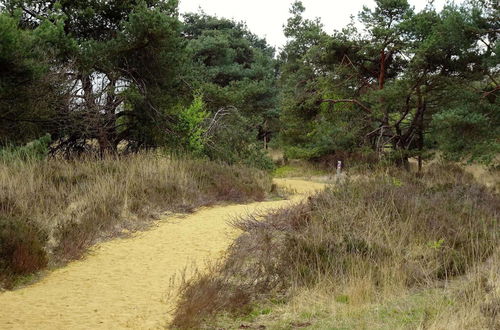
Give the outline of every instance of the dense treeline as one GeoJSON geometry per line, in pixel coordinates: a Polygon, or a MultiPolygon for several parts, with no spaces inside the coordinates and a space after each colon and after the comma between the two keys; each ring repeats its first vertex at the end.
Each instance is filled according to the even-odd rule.
{"type": "Polygon", "coordinates": [[[327,35],[319,21],[303,19],[304,8],[300,1],[294,4],[285,31],[288,41],[281,55],[282,136],[290,156],[310,158],[319,157],[337,150],[355,151],[369,149],[404,164],[410,156],[425,156],[427,150],[439,149],[456,158],[464,157],[488,161],[499,152],[500,116],[498,96],[499,88],[499,62],[500,10],[497,1],[466,1],[460,6],[448,3],[439,13],[431,4],[417,13],[406,0],[377,0],[375,9],[364,8],[356,20],[342,30],[327,35]]]}
{"type": "Polygon", "coordinates": [[[495,0],[469,0],[460,5],[448,4],[439,12],[431,4],[417,13],[406,0],[377,0],[375,9],[365,8],[353,22],[342,30],[327,34],[319,20],[308,20],[303,17],[304,7],[300,1],[294,3],[284,31],[288,41],[277,58],[266,41],[251,33],[244,24],[202,13],[179,15],[176,0],[120,1],[83,0],[71,1],[5,0],[0,15],[0,142],[3,146],[21,145],[49,134],[52,140],[51,152],[71,155],[91,151],[105,153],[129,152],[158,147],[234,162],[241,160],[262,167],[270,167],[262,150],[274,136],[288,157],[314,159],[340,151],[377,154],[380,158],[406,165],[409,157],[427,157],[430,151],[441,150],[445,155],[490,162],[500,150],[499,73],[499,6],[495,0]]]}
{"type": "Polygon", "coordinates": [[[261,166],[268,166],[257,143],[257,137],[269,134],[266,124],[276,117],[277,98],[274,50],[262,39],[249,32],[244,24],[203,14],[187,14],[180,20],[176,1],[165,0],[137,1],[24,1],[10,0],[5,2],[0,18],[0,65],[2,72],[0,84],[0,132],[2,145],[22,144],[50,133],[53,142],[52,151],[69,155],[94,150],[104,154],[158,147],[166,147],[172,150],[202,154],[232,162],[247,158],[261,166]]]}

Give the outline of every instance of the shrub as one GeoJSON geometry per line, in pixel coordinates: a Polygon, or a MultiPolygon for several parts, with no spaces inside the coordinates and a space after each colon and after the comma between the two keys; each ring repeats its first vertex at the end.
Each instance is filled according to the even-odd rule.
{"type": "MultiPolygon", "coordinates": [[[[271,178],[266,173],[242,166],[232,166],[205,160],[195,160],[161,156],[153,153],[147,153],[119,158],[66,160],[50,159],[41,161],[33,160],[11,163],[0,163],[0,218],[6,237],[20,237],[19,242],[27,242],[30,255],[38,255],[36,251],[47,251],[53,263],[60,263],[81,257],[92,244],[121,234],[124,229],[131,230],[143,229],[161,212],[188,212],[198,207],[223,201],[242,202],[262,200],[271,189],[271,178]],[[45,232],[49,239],[37,235],[45,232]]],[[[17,241],[6,241],[3,237],[1,242],[10,242],[8,251],[3,246],[0,261],[3,266],[0,273],[13,270],[12,252],[17,241]]],[[[44,267],[45,263],[42,258],[30,266],[14,273],[28,273],[44,267]]]]}
{"type": "Polygon", "coordinates": [[[45,267],[48,261],[46,252],[44,246],[47,241],[47,235],[34,224],[20,218],[11,218],[0,215],[0,281],[7,281],[7,286],[12,276],[29,274],[45,267]]]}
{"type": "Polygon", "coordinates": [[[0,161],[6,162],[21,161],[34,160],[38,160],[46,158],[49,153],[49,148],[51,141],[50,135],[46,135],[42,137],[29,143],[24,146],[16,147],[11,146],[0,149],[0,161]]]}
{"type": "Polygon", "coordinates": [[[274,163],[264,150],[262,145],[256,143],[255,138],[258,134],[256,127],[248,118],[246,118],[235,109],[219,116],[220,118],[213,118],[217,123],[211,130],[205,146],[205,153],[210,159],[222,161],[229,164],[242,164],[246,166],[269,171],[274,170],[274,163]]]}
{"type": "Polygon", "coordinates": [[[204,136],[206,133],[206,129],[203,124],[207,121],[209,114],[206,109],[206,107],[201,94],[196,94],[191,105],[185,108],[182,108],[179,112],[179,122],[177,125],[177,130],[180,135],[180,145],[185,147],[187,151],[199,156],[203,154],[204,146],[204,136]]]}
{"type": "Polygon", "coordinates": [[[260,217],[256,216],[238,220],[234,224],[245,232],[231,248],[228,259],[207,274],[200,274],[182,287],[180,303],[172,325],[183,328],[198,327],[203,320],[221,312],[240,312],[252,302],[265,297],[290,294],[290,289],[296,286],[311,286],[326,281],[341,293],[351,286],[361,283],[375,293],[416,288],[451,279],[464,274],[489,258],[500,243],[499,231],[500,199],[485,188],[474,183],[472,178],[457,168],[436,166],[422,180],[398,171],[387,171],[371,178],[332,187],[301,204],[260,217]],[[201,291],[211,296],[202,300],[197,297],[201,291]]]}

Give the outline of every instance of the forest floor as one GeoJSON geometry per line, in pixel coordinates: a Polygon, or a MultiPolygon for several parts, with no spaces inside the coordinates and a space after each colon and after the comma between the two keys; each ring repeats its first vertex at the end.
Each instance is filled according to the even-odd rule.
{"type": "Polygon", "coordinates": [[[130,237],[117,239],[100,244],[92,248],[84,259],[73,262],[62,268],[54,270],[37,283],[11,292],[0,293],[0,329],[117,329],[121,328],[148,329],[164,328],[169,323],[169,316],[175,305],[175,290],[179,283],[196,269],[203,269],[208,261],[214,261],[221,257],[239,233],[228,222],[235,217],[255,212],[265,212],[295,203],[324,187],[324,183],[292,179],[275,179],[276,184],[296,192],[290,199],[260,202],[240,205],[225,205],[203,208],[191,214],[171,216],[157,222],[151,230],[132,234],[130,237]]]}

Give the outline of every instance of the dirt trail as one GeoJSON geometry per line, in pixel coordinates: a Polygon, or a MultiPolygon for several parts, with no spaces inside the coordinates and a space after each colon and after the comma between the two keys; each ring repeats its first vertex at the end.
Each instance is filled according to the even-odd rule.
{"type": "Polygon", "coordinates": [[[314,191],[323,188],[323,184],[305,181],[303,180],[276,180],[279,185],[287,186],[296,190],[298,194],[288,201],[275,201],[238,205],[220,206],[205,208],[187,216],[171,217],[158,222],[156,227],[148,231],[135,234],[129,238],[112,240],[94,247],[85,259],[71,263],[65,267],[54,271],[34,285],[18,290],[0,294],[0,329],[124,329],[152,329],[163,328],[168,322],[169,312],[173,307],[174,301],[166,295],[170,287],[170,279],[191,264],[195,263],[199,265],[208,259],[218,258],[224,252],[239,233],[226,223],[232,216],[282,207],[299,200],[314,191]]]}

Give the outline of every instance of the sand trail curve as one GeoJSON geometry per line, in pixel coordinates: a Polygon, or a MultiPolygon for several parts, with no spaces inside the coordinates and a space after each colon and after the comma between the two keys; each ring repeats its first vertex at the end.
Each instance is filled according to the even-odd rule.
{"type": "Polygon", "coordinates": [[[324,184],[298,180],[278,179],[275,183],[295,189],[297,193],[291,200],[272,201],[239,205],[219,206],[201,209],[186,216],[169,217],[158,222],[154,228],[144,232],[137,233],[128,238],[114,240],[97,245],[91,249],[86,258],[71,263],[65,267],[52,272],[40,281],[30,286],[15,291],[0,293],[0,329],[52,329],[160,329],[165,327],[169,320],[169,313],[176,303],[165,294],[171,289],[170,279],[192,263],[202,264],[207,260],[212,260],[221,256],[239,233],[226,222],[234,216],[246,214],[250,212],[270,210],[293,203],[322,188],[324,184]]]}

